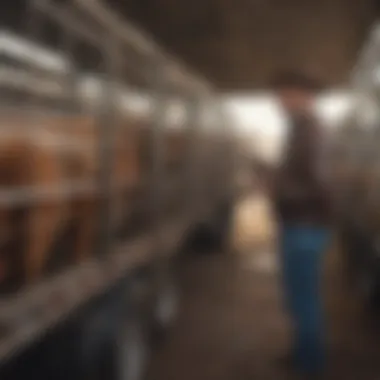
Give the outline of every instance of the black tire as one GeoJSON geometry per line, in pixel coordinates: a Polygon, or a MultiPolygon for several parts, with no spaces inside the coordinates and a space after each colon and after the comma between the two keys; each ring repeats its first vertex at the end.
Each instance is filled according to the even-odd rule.
{"type": "Polygon", "coordinates": [[[198,225],[191,233],[189,237],[187,246],[193,254],[193,252],[203,254],[218,253],[219,254],[227,252],[229,249],[230,233],[232,224],[233,208],[233,203],[231,200],[230,202],[226,202],[219,207],[210,221],[198,225]]]}
{"type": "Polygon", "coordinates": [[[114,356],[113,360],[114,364],[113,372],[113,377],[107,377],[114,380],[142,380],[145,376],[146,369],[150,355],[150,350],[147,332],[139,317],[131,315],[123,324],[120,328],[118,335],[115,338],[112,349],[114,356]]]}
{"type": "Polygon", "coordinates": [[[126,290],[120,289],[115,290],[110,297],[112,298],[103,303],[100,310],[91,315],[89,321],[85,321],[85,328],[83,353],[85,366],[84,378],[94,380],[142,380],[144,377],[144,372],[149,360],[150,350],[148,335],[144,318],[140,318],[138,305],[136,305],[130,292],[127,285],[126,290]]]}
{"type": "Polygon", "coordinates": [[[368,311],[378,313],[380,309],[380,261],[378,252],[380,249],[373,240],[362,231],[359,231],[348,224],[340,230],[341,246],[342,246],[346,278],[349,286],[359,298],[359,300],[368,311]]]}
{"type": "Polygon", "coordinates": [[[159,282],[158,289],[155,293],[152,305],[150,320],[150,337],[152,345],[155,347],[163,341],[167,337],[168,333],[177,319],[179,312],[179,308],[181,293],[178,283],[178,279],[174,268],[170,267],[167,270],[161,281],[159,282]]]}
{"type": "Polygon", "coordinates": [[[351,287],[356,287],[358,279],[358,268],[362,266],[362,263],[360,263],[362,252],[367,249],[362,238],[361,240],[353,231],[347,230],[342,233],[342,247],[344,258],[345,273],[348,284],[351,287]]]}
{"type": "Polygon", "coordinates": [[[372,311],[376,311],[380,309],[380,272],[379,247],[376,247],[375,242],[368,236],[364,233],[353,229],[348,229],[343,236],[345,265],[346,276],[349,285],[358,296],[360,301],[367,310],[372,311]]]}
{"type": "Polygon", "coordinates": [[[379,313],[380,309],[380,282],[377,274],[367,268],[366,270],[362,270],[358,277],[357,283],[357,287],[359,294],[359,296],[363,303],[366,308],[371,312],[379,313]]]}
{"type": "Polygon", "coordinates": [[[221,205],[217,213],[214,223],[214,230],[213,232],[214,236],[213,240],[214,244],[214,247],[218,252],[225,253],[230,249],[229,245],[230,241],[232,224],[233,214],[233,202],[229,201],[221,205]]]}
{"type": "Polygon", "coordinates": [[[360,295],[364,301],[365,304],[371,312],[378,314],[380,311],[380,256],[379,247],[376,247],[372,242],[370,249],[369,254],[365,263],[362,267],[359,276],[359,287],[360,295]]]}
{"type": "Polygon", "coordinates": [[[350,226],[348,226],[341,231],[341,244],[345,274],[348,284],[351,288],[359,290],[359,294],[363,290],[366,295],[368,287],[369,281],[369,273],[366,273],[370,267],[370,259],[372,252],[372,246],[371,241],[369,238],[350,226]]]}

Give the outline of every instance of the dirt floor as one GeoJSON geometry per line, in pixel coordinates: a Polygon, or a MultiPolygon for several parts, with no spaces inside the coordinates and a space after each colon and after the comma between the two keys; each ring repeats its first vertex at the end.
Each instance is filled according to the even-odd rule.
{"type": "MultiPolygon", "coordinates": [[[[294,379],[276,366],[276,359],[287,350],[290,340],[288,323],[282,309],[275,248],[273,242],[274,234],[265,200],[256,198],[243,201],[244,212],[238,208],[233,238],[234,252],[224,257],[216,255],[192,259],[183,274],[183,303],[178,321],[160,350],[155,355],[148,373],[148,380],[197,380],[294,379]],[[266,222],[268,229],[263,227],[266,222]]],[[[330,339],[331,368],[327,379],[380,380],[380,336],[354,296],[348,291],[343,279],[338,249],[333,247],[327,255],[324,286],[330,339]]]]}

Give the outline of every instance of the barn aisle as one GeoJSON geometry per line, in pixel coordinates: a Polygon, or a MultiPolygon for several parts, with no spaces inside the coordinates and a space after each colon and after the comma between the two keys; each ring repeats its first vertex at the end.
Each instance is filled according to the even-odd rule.
{"type": "MultiPolygon", "coordinates": [[[[268,205],[264,198],[252,197],[243,202],[237,209],[233,240],[235,251],[225,258],[215,255],[192,259],[183,274],[183,286],[184,298],[179,320],[161,349],[155,355],[148,373],[148,380],[187,380],[294,379],[276,366],[276,359],[287,349],[289,340],[287,321],[282,311],[278,280],[273,228],[268,211],[268,205]]],[[[325,280],[325,291],[331,341],[331,369],[327,378],[335,379],[340,378],[348,379],[375,380],[380,379],[380,348],[379,339],[355,299],[346,288],[340,271],[338,249],[333,246],[326,261],[325,280]]]]}

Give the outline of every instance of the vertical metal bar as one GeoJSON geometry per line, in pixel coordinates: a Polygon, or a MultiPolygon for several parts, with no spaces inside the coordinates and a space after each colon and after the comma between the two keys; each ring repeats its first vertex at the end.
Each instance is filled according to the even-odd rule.
{"type": "Polygon", "coordinates": [[[222,148],[223,162],[221,168],[221,189],[223,197],[227,197],[232,194],[230,194],[233,183],[234,175],[233,177],[234,170],[235,152],[234,150],[236,149],[235,145],[231,143],[231,139],[232,133],[230,129],[229,120],[223,107],[222,100],[218,98],[216,104],[216,110],[218,118],[218,125],[220,125],[221,131],[221,135],[223,147],[222,148]]]}
{"type": "Polygon", "coordinates": [[[229,141],[229,128],[227,116],[223,107],[222,101],[219,97],[215,97],[213,105],[213,109],[215,113],[215,117],[216,121],[218,146],[217,148],[218,152],[217,163],[217,186],[216,190],[218,194],[219,199],[225,199],[228,195],[229,191],[229,187],[231,183],[231,154],[229,141]]]}
{"type": "Polygon", "coordinates": [[[187,111],[188,117],[187,121],[188,135],[188,139],[186,149],[185,169],[184,174],[184,180],[183,182],[186,186],[183,199],[185,203],[184,206],[186,212],[198,212],[199,198],[199,190],[200,178],[198,174],[200,165],[199,160],[199,134],[201,103],[199,96],[192,94],[187,101],[187,111]]]}
{"type": "Polygon", "coordinates": [[[215,201],[219,200],[220,190],[220,181],[221,170],[220,169],[223,164],[224,157],[221,156],[220,141],[221,143],[221,134],[219,128],[221,127],[217,124],[219,123],[218,114],[215,101],[215,97],[212,98],[208,100],[207,105],[208,108],[211,112],[210,139],[211,139],[211,154],[208,158],[212,161],[208,165],[209,171],[208,175],[211,177],[210,182],[210,187],[207,192],[209,197],[215,201]]]}
{"type": "Polygon", "coordinates": [[[98,127],[99,145],[99,184],[101,197],[100,216],[100,232],[97,255],[103,255],[111,249],[113,228],[113,218],[114,216],[112,198],[112,186],[113,152],[115,144],[116,130],[119,123],[119,114],[116,108],[118,91],[116,87],[120,72],[119,42],[116,38],[109,35],[105,37],[104,55],[106,70],[106,79],[103,86],[102,93],[102,106],[100,111],[98,127]]]}
{"type": "Polygon", "coordinates": [[[150,175],[149,198],[150,210],[149,212],[152,225],[156,235],[158,227],[161,223],[163,215],[162,210],[163,193],[164,167],[164,129],[165,117],[167,109],[167,85],[164,74],[158,64],[153,68],[152,89],[152,97],[154,100],[154,110],[151,121],[149,134],[151,155],[150,156],[150,175]]]}
{"type": "Polygon", "coordinates": [[[64,91],[64,101],[66,105],[68,103],[70,110],[73,105],[75,110],[79,102],[78,93],[78,73],[74,63],[75,49],[77,40],[74,38],[73,31],[67,28],[62,28],[62,48],[69,61],[71,64],[67,73],[64,74],[60,79],[62,83],[64,91]]]}
{"type": "Polygon", "coordinates": [[[166,260],[162,257],[163,251],[162,236],[160,232],[160,228],[163,224],[164,215],[163,211],[163,187],[165,179],[165,169],[164,165],[165,153],[165,117],[167,110],[168,91],[165,73],[165,71],[157,62],[152,68],[151,93],[154,101],[152,117],[149,133],[150,144],[150,153],[149,196],[149,216],[151,223],[151,229],[155,243],[155,256],[152,261],[151,268],[152,279],[155,289],[159,289],[162,285],[165,277],[166,265],[166,260]]]}
{"type": "Polygon", "coordinates": [[[198,201],[201,207],[205,206],[205,202],[209,202],[211,189],[212,180],[210,177],[210,167],[212,163],[210,159],[211,156],[209,152],[213,148],[209,146],[210,142],[210,123],[212,119],[210,111],[210,96],[208,95],[202,99],[201,106],[202,112],[205,112],[205,118],[200,118],[199,131],[198,148],[200,151],[198,158],[198,164],[196,168],[197,172],[197,181],[198,201]]]}
{"type": "MultiPolygon", "coordinates": [[[[29,40],[34,43],[40,43],[39,38],[42,34],[43,28],[43,16],[40,12],[38,6],[38,0],[33,0],[28,2],[27,13],[27,17],[26,30],[29,40]]],[[[30,106],[33,107],[33,103],[38,95],[31,91],[27,94],[26,103],[30,103],[25,105],[26,107],[30,106]]],[[[38,70],[34,66],[32,63],[28,65],[29,74],[38,74],[38,70]]]]}

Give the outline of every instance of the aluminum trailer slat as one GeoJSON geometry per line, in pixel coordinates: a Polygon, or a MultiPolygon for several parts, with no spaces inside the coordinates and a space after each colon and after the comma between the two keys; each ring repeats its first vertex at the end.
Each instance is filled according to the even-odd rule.
{"type": "Polygon", "coordinates": [[[155,41],[151,37],[134,27],[130,21],[128,23],[121,19],[114,13],[103,5],[102,1],[94,0],[74,0],[74,3],[103,24],[105,28],[114,30],[116,34],[127,44],[147,56],[148,59],[158,60],[168,68],[168,73],[174,81],[182,82],[189,89],[194,89],[200,91],[211,91],[211,85],[204,79],[197,78],[193,73],[191,74],[177,63],[175,59],[161,49],[155,41]]]}
{"type": "MultiPolygon", "coordinates": [[[[0,360],[4,362],[41,337],[47,331],[70,316],[74,310],[111,288],[138,267],[149,264],[159,271],[159,265],[155,265],[157,261],[164,260],[178,249],[187,230],[196,223],[209,218],[225,194],[221,182],[217,192],[211,196],[207,194],[193,203],[182,205],[175,217],[167,217],[163,208],[164,195],[183,184],[187,185],[202,178],[202,162],[194,163],[194,154],[187,155],[180,178],[170,178],[169,182],[165,164],[165,131],[167,124],[164,113],[169,95],[175,92],[180,100],[184,99],[190,113],[188,129],[195,127],[199,110],[197,100],[204,104],[205,95],[211,98],[215,96],[209,84],[191,73],[162,50],[151,38],[140,32],[130,24],[119,19],[99,1],[75,0],[71,2],[72,7],[60,12],[58,5],[48,0],[35,0],[35,12],[60,28],[66,42],[65,47],[69,51],[67,37],[75,45],[76,41],[96,50],[105,62],[105,80],[99,84],[99,115],[99,133],[106,142],[98,156],[103,175],[96,183],[72,182],[58,189],[37,187],[32,189],[21,188],[13,194],[9,190],[0,191],[0,205],[29,201],[42,202],[48,199],[59,199],[80,194],[84,195],[94,191],[112,200],[113,192],[125,184],[113,184],[108,175],[112,153],[112,140],[108,134],[121,121],[112,114],[120,111],[119,98],[125,81],[119,59],[126,60],[130,58],[127,53],[142,55],[145,59],[143,67],[137,67],[149,81],[148,85],[154,98],[153,111],[150,115],[151,149],[152,156],[151,169],[147,179],[148,218],[152,228],[143,236],[122,244],[110,238],[108,229],[113,212],[113,206],[108,204],[99,219],[105,220],[103,226],[104,242],[99,256],[79,265],[65,269],[61,274],[47,279],[10,297],[0,299],[0,360]],[[82,22],[80,11],[93,19],[90,25],[82,22]]],[[[75,89],[80,90],[80,76],[74,61],[75,55],[68,52],[72,73],[62,77],[63,83],[75,80],[75,89]]],[[[186,189],[185,202],[195,193],[200,192],[196,182],[192,188],[186,189]]],[[[194,135],[192,141],[194,152],[198,149],[199,136],[194,135]]],[[[41,70],[30,67],[30,72],[40,74],[41,70]]],[[[209,177],[202,184],[214,182],[209,177]]]]}
{"type": "MultiPolygon", "coordinates": [[[[10,299],[2,299],[0,303],[0,329],[4,332],[0,337],[0,359],[2,363],[11,357],[14,353],[40,337],[47,330],[65,319],[76,308],[105,291],[111,286],[124,277],[134,269],[149,262],[156,247],[156,242],[152,236],[145,235],[140,238],[115,248],[115,252],[111,253],[107,258],[100,260],[91,260],[68,270],[63,273],[33,287],[26,292],[22,292],[10,299]]],[[[178,246],[180,238],[194,220],[186,217],[181,220],[177,219],[161,228],[159,233],[163,241],[165,255],[173,253],[173,249],[178,246]]]]}

